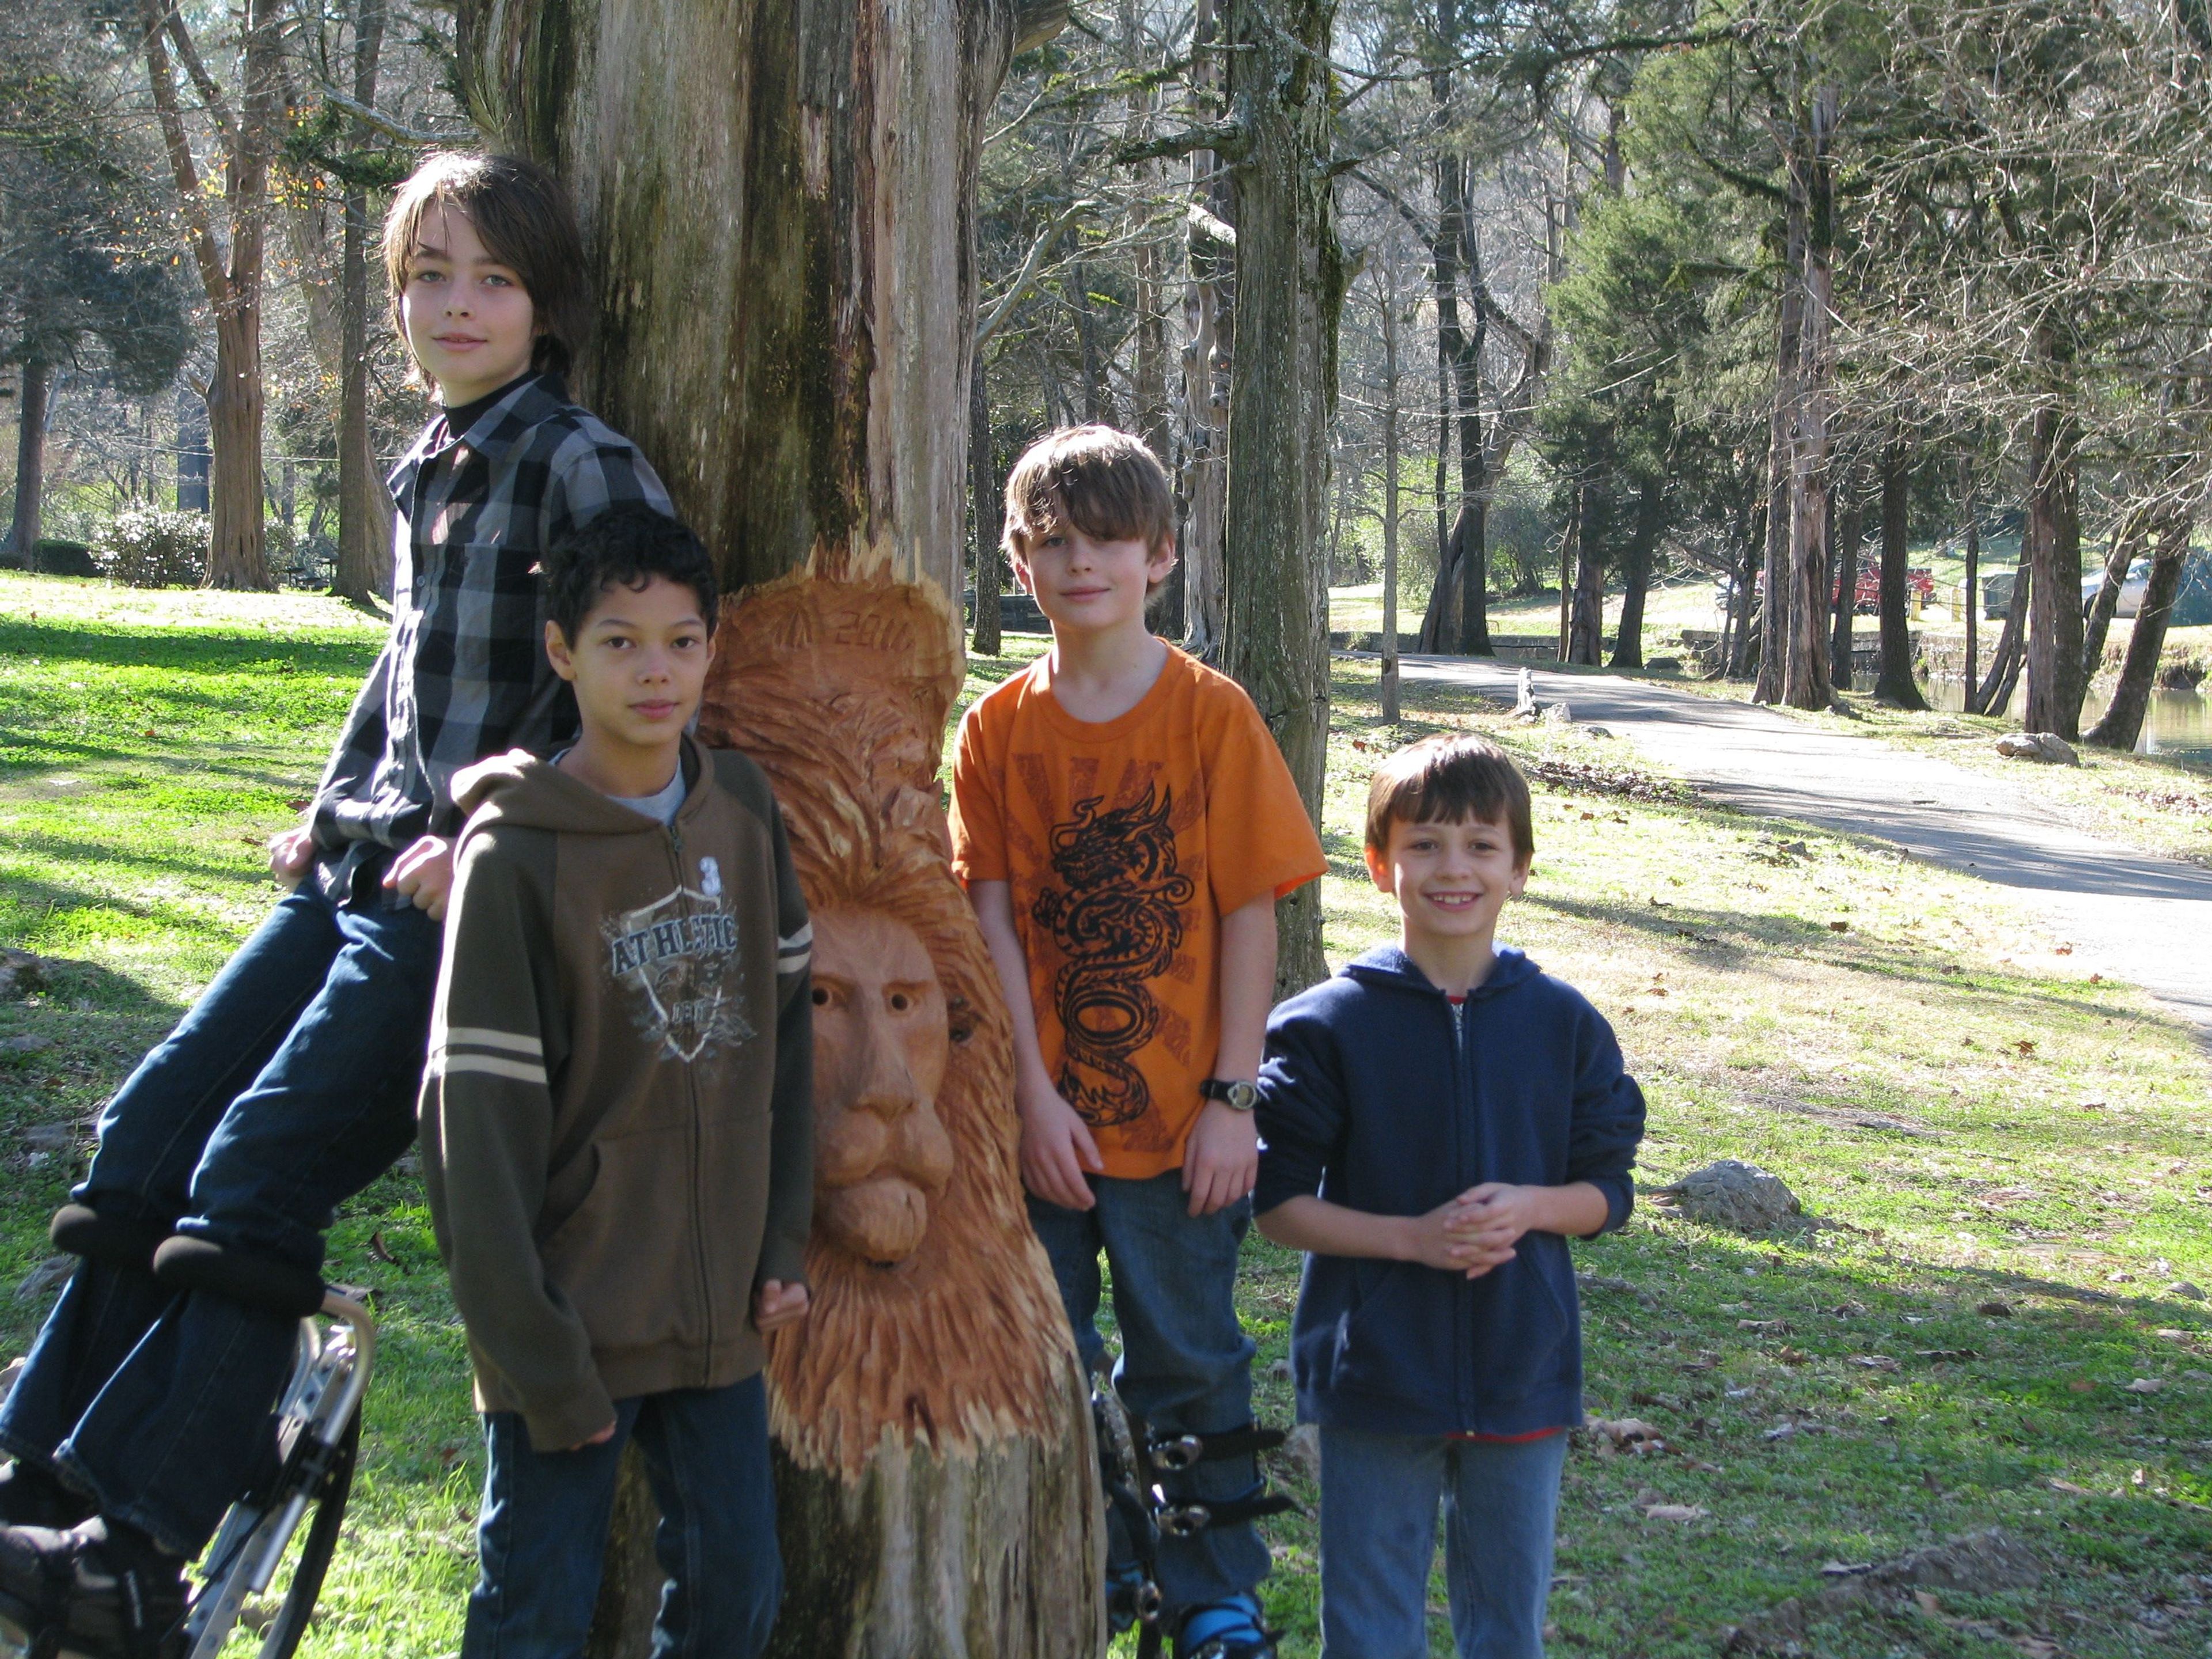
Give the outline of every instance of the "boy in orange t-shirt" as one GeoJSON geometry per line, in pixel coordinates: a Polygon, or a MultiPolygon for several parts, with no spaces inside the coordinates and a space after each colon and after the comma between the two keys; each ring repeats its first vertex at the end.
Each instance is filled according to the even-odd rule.
{"type": "MultiPolygon", "coordinates": [[[[1008,479],[1004,545],[1017,576],[1053,625],[1052,651],[972,708],[961,726],[952,778],[955,870],[968,886],[1013,1017],[1023,1172],[1033,1223],[1047,1249],[1085,1364],[1101,1364],[1099,1253],[1106,1254],[1123,1347],[1114,1386],[1156,1439],[1194,1437],[1214,1444],[1163,1481],[1187,1532],[1164,1527],[1154,1571],[1178,1659],[1261,1659],[1273,1652],[1254,1591],[1269,1560],[1250,1519],[1267,1511],[1250,1445],[1249,1342],[1239,1328],[1231,1293],[1258,1164],[1253,1103],[1276,962],[1275,902],[1325,870],[1320,842],[1272,738],[1244,690],[1147,631],[1145,601],[1175,564],[1172,499],[1158,462],[1133,436],[1096,425],[1051,433],[1024,453],[1008,479]]],[[[1109,1576],[1126,1592],[1135,1563],[1116,1559],[1109,1576]]]]}

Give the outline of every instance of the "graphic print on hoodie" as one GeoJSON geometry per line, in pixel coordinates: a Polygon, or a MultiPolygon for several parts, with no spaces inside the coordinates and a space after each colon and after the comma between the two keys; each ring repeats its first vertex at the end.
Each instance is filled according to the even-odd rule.
{"type": "Polygon", "coordinates": [[[699,886],[678,885],[653,903],[611,916],[602,925],[609,948],[609,975],[623,992],[631,1019],[647,1044],[670,1058],[690,1063],[713,1051],[718,1043],[743,1043],[757,1034],[741,1010],[742,982],[738,921],[723,894],[718,861],[710,855],[701,859],[699,886]]]}

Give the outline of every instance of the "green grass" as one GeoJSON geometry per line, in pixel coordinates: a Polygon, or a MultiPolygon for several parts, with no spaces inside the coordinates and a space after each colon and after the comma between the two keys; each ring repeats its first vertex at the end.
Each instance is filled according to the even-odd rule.
{"type": "MultiPolygon", "coordinates": [[[[1871,1560],[1996,1522],[2027,1539],[2052,1568],[2037,1591],[1942,1598],[1937,1616],[1860,1611],[1814,1634],[1811,1650],[1841,1659],[1990,1659],[2021,1647],[1942,1620],[2055,1639],[2067,1655],[2204,1654],[2212,1528],[2212,1307],[2165,1291],[2176,1279],[2212,1286],[2212,1128],[2205,1051],[2137,993],[2083,978],[2006,891],[1899,860],[1876,846],[1721,812],[1620,763],[1618,744],[1518,726],[1463,691],[1409,682],[1401,728],[1377,722],[1372,663],[1340,662],[1327,818],[1328,951],[1336,961],[1389,936],[1392,920],[1357,870],[1356,816],[1368,769],[1395,744],[1434,729],[1484,730],[1537,766],[1537,871],[1504,931],[1612,1018],[1652,1106],[1644,1174],[1658,1181],[1724,1155],[1760,1162],[1790,1181],[1820,1224],[1753,1241],[1642,1210],[1626,1233],[1583,1247],[1591,1414],[1645,1419],[1675,1450],[1609,1457],[1579,1437],[1563,1503],[1555,1651],[1618,1656],[1710,1656],[1722,1628],[1819,1588],[1824,1562],[1871,1560]],[[1702,1520],[1645,1520],[1639,1501],[1702,1506],[1702,1520]]],[[[0,1008],[0,1036],[48,1039],[33,1053],[0,1047],[0,1277],[13,1284],[46,1255],[42,1223],[84,1156],[23,1138],[42,1125],[82,1122],[268,905],[258,842],[290,819],[380,631],[371,618],[298,596],[125,595],[97,585],[0,577],[0,942],[64,959],[51,993],[0,1008]]],[[[334,1237],[333,1277],[375,1285],[385,1347],[368,1407],[368,1463],[309,1653],[420,1657],[456,1646],[482,1465],[460,1343],[415,1181],[395,1173],[349,1204],[334,1237]]],[[[1261,1415],[1289,1420],[1285,1352],[1297,1261],[1254,1238],[1239,1303],[1260,1345],[1261,1415]]],[[[1313,1653],[1317,1577],[1310,1522],[1289,1516],[1267,1527],[1278,1561],[1267,1595],[1291,1656],[1313,1653]]],[[[0,1358],[22,1350],[48,1300],[0,1295],[0,1358]]],[[[975,664],[969,696],[1020,665],[1006,657],[975,664]]],[[[1277,1474],[1310,1506],[1313,1488],[1287,1460],[1277,1474]]]]}

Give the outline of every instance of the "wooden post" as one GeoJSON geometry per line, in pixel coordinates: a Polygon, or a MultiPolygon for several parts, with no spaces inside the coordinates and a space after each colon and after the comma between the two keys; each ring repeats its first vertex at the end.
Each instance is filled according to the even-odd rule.
{"type": "MultiPolygon", "coordinates": [[[[946,712],[961,681],[958,599],[966,508],[969,386],[975,327],[975,190],[983,119],[1013,52],[1058,27],[1060,7],[988,0],[660,0],[579,9],[551,0],[466,0],[457,42],[473,114],[490,133],[551,166],[575,197],[601,310],[577,379],[584,398],[639,442],[717,558],[729,592],[702,733],[752,753],[775,781],[815,922],[819,983],[842,987],[817,1030],[817,1182],[810,1320],[771,1339],[769,1374],[787,1590],[773,1651],[806,1659],[1073,1659],[1103,1649],[1103,1528],[1085,1379],[1018,1181],[1010,1027],[978,930],[951,874],[936,779],[946,712]],[[859,1133],[881,1107],[894,1132],[859,1133]]],[[[610,1571],[594,1656],[641,1655],[658,1574],[610,1571]]],[[[610,1545],[618,1569],[641,1560],[644,1508],[610,1545]]]]}

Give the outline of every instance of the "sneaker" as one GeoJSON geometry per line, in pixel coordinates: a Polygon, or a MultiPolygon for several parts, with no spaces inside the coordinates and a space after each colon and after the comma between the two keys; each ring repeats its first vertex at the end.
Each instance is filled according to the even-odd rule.
{"type": "Polygon", "coordinates": [[[22,1526],[0,1527],[0,1620],[18,1626],[33,1650],[59,1651],[91,1659],[163,1659],[185,1613],[184,1562],[144,1544],[98,1516],[65,1530],[22,1526]]]}
{"type": "Polygon", "coordinates": [[[91,1517],[93,1506],[62,1485],[53,1474],[43,1468],[29,1466],[16,1459],[0,1470],[0,1525],[65,1528],[91,1517]]]}
{"type": "Polygon", "coordinates": [[[1174,1647],[1175,1659],[1276,1659],[1275,1635],[1261,1624],[1261,1609],[1256,1595],[1248,1592],[1191,1608],[1182,1615],[1174,1647]]]}

